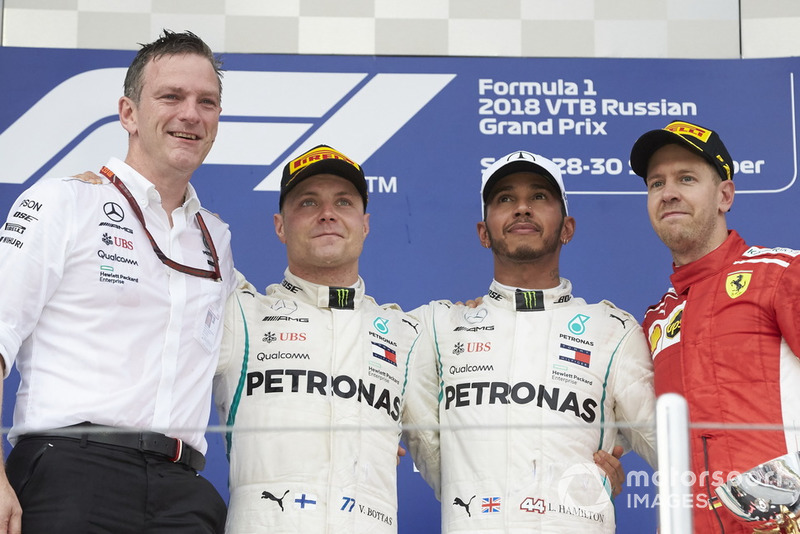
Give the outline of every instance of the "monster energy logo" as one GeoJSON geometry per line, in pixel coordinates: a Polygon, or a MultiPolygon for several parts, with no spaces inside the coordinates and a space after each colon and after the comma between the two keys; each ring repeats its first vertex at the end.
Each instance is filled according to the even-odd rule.
{"type": "Polygon", "coordinates": [[[355,288],[339,288],[331,287],[329,290],[329,307],[337,309],[354,309],[354,304],[355,288]]]}
{"type": "Polygon", "coordinates": [[[544,310],[544,297],[542,291],[527,291],[517,290],[515,294],[516,306],[516,311],[535,311],[544,310]]]}

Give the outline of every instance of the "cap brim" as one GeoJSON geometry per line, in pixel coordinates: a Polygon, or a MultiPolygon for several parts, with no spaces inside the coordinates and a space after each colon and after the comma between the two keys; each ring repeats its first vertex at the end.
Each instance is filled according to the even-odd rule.
{"type": "Polygon", "coordinates": [[[312,164],[301,170],[281,192],[278,206],[282,206],[284,200],[287,194],[299,183],[307,178],[321,174],[331,174],[346,179],[352,183],[364,201],[364,207],[366,208],[368,194],[365,176],[350,164],[344,161],[336,159],[326,159],[312,164]]]}
{"type": "Polygon", "coordinates": [[[483,187],[482,196],[485,203],[490,199],[488,197],[499,180],[511,174],[518,172],[531,172],[545,176],[559,193],[559,195],[564,195],[554,176],[545,168],[533,162],[525,160],[521,160],[506,164],[500,169],[490,176],[483,187]]]}

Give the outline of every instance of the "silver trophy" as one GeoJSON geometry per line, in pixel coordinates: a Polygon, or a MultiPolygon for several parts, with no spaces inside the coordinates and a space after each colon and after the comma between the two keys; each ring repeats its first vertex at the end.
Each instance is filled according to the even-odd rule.
{"type": "Polygon", "coordinates": [[[756,534],[800,534],[798,519],[800,512],[800,452],[795,452],[768,461],[732,478],[729,482],[716,488],[716,492],[722,503],[737,516],[747,521],[767,522],[752,531],[756,534]]]}

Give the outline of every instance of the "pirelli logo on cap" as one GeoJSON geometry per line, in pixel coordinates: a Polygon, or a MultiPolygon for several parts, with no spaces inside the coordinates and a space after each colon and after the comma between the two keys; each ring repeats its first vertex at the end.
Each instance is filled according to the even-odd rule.
{"type": "Polygon", "coordinates": [[[676,121],[666,126],[665,130],[681,135],[689,135],[694,137],[705,143],[710,137],[713,131],[686,122],[676,121]]]}
{"type": "Polygon", "coordinates": [[[291,161],[289,165],[290,173],[293,175],[308,165],[327,159],[336,159],[344,161],[351,165],[360,171],[361,169],[358,164],[334,149],[327,147],[320,147],[310,151],[291,161]]]}

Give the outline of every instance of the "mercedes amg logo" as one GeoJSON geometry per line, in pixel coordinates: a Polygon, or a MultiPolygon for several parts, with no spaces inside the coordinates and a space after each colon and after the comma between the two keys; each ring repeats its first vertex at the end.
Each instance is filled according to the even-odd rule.
{"type": "Polygon", "coordinates": [[[464,313],[464,317],[468,323],[472,324],[481,323],[486,317],[489,311],[485,308],[477,309],[470,308],[464,313]]]}
{"type": "Polygon", "coordinates": [[[124,212],[121,207],[117,203],[113,202],[106,202],[103,207],[104,214],[113,222],[121,222],[124,218],[124,212]]]}
{"type": "Polygon", "coordinates": [[[297,309],[297,303],[293,301],[289,301],[281,299],[271,307],[274,311],[288,315],[294,313],[297,309]]]}

